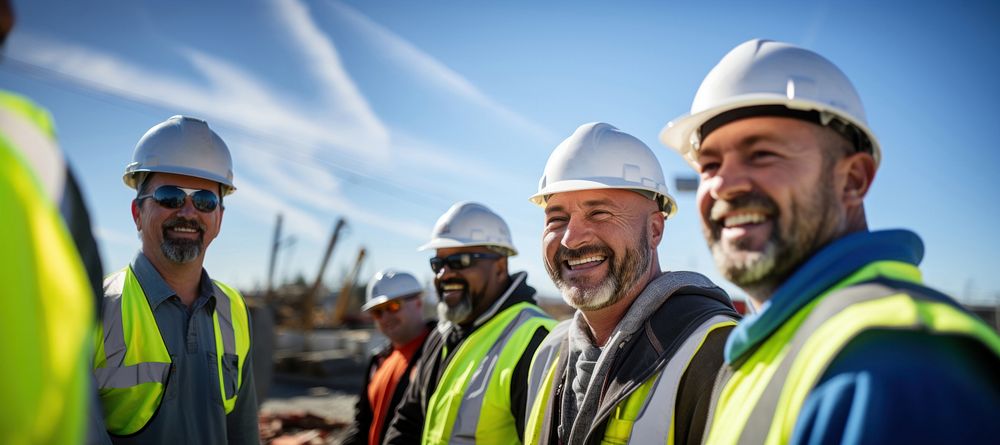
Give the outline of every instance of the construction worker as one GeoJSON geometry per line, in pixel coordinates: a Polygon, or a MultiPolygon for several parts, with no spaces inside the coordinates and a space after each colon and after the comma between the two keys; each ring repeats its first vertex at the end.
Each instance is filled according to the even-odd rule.
{"type": "Polygon", "coordinates": [[[705,76],[689,113],[667,124],[660,138],[679,152],[701,175],[697,198],[705,237],[721,273],[746,291],[759,313],[741,322],[727,342],[725,374],[706,441],[713,444],[940,443],[995,443],[1000,435],[1000,380],[1000,336],[950,298],[921,284],[919,265],[924,249],[919,236],[907,230],[868,231],[864,203],[882,156],[877,138],[869,128],[859,95],[845,74],[831,62],[810,50],[774,41],[752,40],[735,47],[705,76]]]}
{"type": "MultiPolygon", "coordinates": [[[[95,327],[94,310],[101,274],[101,267],[87,212],[74,177],[56,141],[54,124],[48,112],[27,98],[12,92],[0,90],[0,209],[4,228],[0,233],[0,278],[6,298],[0,321],[0,337],[7,339],[0,351],[8,364],[0,372],[0,435],[3,443],[32,444],[64,444],[101,443],[102,428],[89,439],[88,411],[94,399],[92,382],[87,369],[90,353],[88,337],[95,327]]],[[[14,13],[8,1],[0,0],[0,45],[14,25],[14,13]]]]}
{"type": "Polygon", "coordinates": [[[355,418],[343,440],[344,445],[364,444],[379,445],[399,404],[409,385],[414,364],[419,360],[422,346],[436,323],[432,321],[425,322],[423,315],[423,288],[415,277],[408,273],[389,269],[378,272],[367,284],[366,301],[361,310],[371,315],[378,330],[389,340],[388,344],[373,356],[368,365],[361,393],[356,404],[355,418]]]}
{"type": "Polygon", "coordinates": [[[116,444],[258,444],[257,410],[250,353],[249,315],[243,297],[233,288],[211,279],[202,267],[207,248],[220,232],[224,208],[222,198],[234,191],[231,156],[225,143],[203,120],[177,115],[151,128],[139,141],[122,180],[138,193],[131,206],[132,216],[141,240],[141,249],[128,266],[104,279],[103,330],[97,337],[93,371],[98,383],[106,427],[116,444]]]}
{"type": "Polygon", "coordinates": [[[507,258],[517,254],[508,227],[501,217],[482,204],[459,201],[438,219],[429,242],[421,246],[421,250],[435,249],[436,255],[429,259],[439,300],[437,307],[441,322],[428,338],[414,377],[385,438],[388,444],[420,443],[427,444],[520,444],[524,426],[527,375],[533,353],[555,322],[536,305],[533,297],[536,291],[526,283],[527,272],[509,273],[507,258]]]}
{"type": "Polygon", "coordinates": [[[606,123],[583,124],[551,153],[532,201],[546,210],[542,244],[546,269],[568,304],[577,309],[572,319],[560,323],[540,346],[531,368],[529,398],[531,405],[525,444],[672,443],[699,443],[714,379],[721,366],[725,339],[738,317],[727,294],[703,275],[691,272],[662,272],[656,251],[662,239],[666,220],[676,212],[676,205],[667,188],[659,162],[646,144],[606,123]]]}

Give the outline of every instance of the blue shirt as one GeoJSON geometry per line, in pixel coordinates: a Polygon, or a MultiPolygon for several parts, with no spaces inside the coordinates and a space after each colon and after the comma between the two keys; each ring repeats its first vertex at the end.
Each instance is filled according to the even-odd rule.
{"type": "Polygon", "coordinates": [[[132,263],[132,269],[146,296],[173,365],[160,406],[151,421],[136,434],[124,437],[112,436],[114,444],[166,444],[170,445],[221,444],[259,444],[256,397],[250,355],[246,358],[241,385],[234,410],[226,415],[220,392],[213,317],[216,298],[226,298],[226,295],[215,295],[215,287],[206,272],[202,270],[198,297],[189,308],[183,304],[174,290],[170,288],[147,258],[139,251],[132,263]]]}
{"type": "MultiPolygon", "coordinates": [[[[791,444],[976,443],[996,443],[1000,433],[1000,360],[982,345],[969,339],[918,332],[877,330],[865,332],[852,341],[839,353],[806,399],[793,432],[791,444]]],[[[917,235],[904,229],[851,234],[831,243],[803,264],[774,294],[757,315],[744,319],[731,335],[726,348],[726,361],[732,363],[750,352],[800,309],[855,271],[874,261],[888,260],[919,264],[923,255],[923,244],[917,235]]],[[[941,295],[943,302],[959,306],[954,300],[941,295]]]]}

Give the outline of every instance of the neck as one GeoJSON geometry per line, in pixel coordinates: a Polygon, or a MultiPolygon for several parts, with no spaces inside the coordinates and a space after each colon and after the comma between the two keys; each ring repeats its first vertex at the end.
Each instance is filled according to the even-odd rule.
{"type": "Polygon", "coordinates": [[[659,263],[654,255],[652,263],[646,272],[627,292],[620,300],[604,308],[582,312],[598,347],[603,347],[609,339],[625,314],[634,302],[651,281],[661,274],[659,263]]]}
{"type": "Polygon", "coordinates": [[[590,329],[595,341],[596,346],[602,347],[606,344],[614,330],[630,306],[634,299],[632,300],[623,299],[607,307],[601,309],[589,311],[581,311],[590,329]]]}
{"type": "Polygon", "coordinates": [[[406,338],[398,340],[393,340],[392,342],[394,349],[401,349],[418,338],[428,330],[428,328],[422,325],[419,329],[414,330],[410,335],[406,336],[406,338]]]}
{"type": "Polygon", "coordinates": [[[200,283],[203,261],[203,256],[200,256],[193,260],[187,263],[177,263],[168,260],[161,255],[147,255],[151,263],[170,288],[175,291],[185,306],[191,306],[197,297],[200,283]]]}
{"type": "Polygon", "coordinates": [[[741,286],[748,296],[755,310],[759,311],[762,305],[767,302],[785,281],[793,275],[799,268],[827,246],[848,235],[860,232],[868,232],[868,227],[862,208],[859,213],[849,215],[842,230],[836,235],[814,249],[809,253],[796,265],[786,273],[780,276],[766,277],[755,283],[741,286]]]}

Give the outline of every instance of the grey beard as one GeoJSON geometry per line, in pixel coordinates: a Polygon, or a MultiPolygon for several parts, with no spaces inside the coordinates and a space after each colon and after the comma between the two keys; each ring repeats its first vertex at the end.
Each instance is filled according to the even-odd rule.
{"type": "Polygon", "coordinates": [[[201,240],[185,240],[165,239],[161,244],[161,251],[167,259],[176,263],[187,263],[192,261],[200,255],[201,251],[201,240]]]}
{"type": "Polygon", "coordinates": [[[460,301],[460,303],[455,307],[450,307],[443,301],[438,302],[437,306],[437,310],[440,320],[447,320],[455,324],[460,324],[466,321],[472,312],[472,307],[468,298],[464,297],[460,301]]]}
{"type": "Polygon", "coordinates": [[[648,230],[644,225],[637,245],[628,246],[620,259],[609,256],[606,261],[612,261],[606,278],[597,288],[582,289],[562,279],[561,272],[558,268],[561,261],[557,258],[554,266],[550,266],[548,261],[544,262],[545,267],[554,283],[560,291],[565,302],[576,309],[587,311],[599,310],[610,306],[622,300],[638,279],[648,271],[651,265],[651,253],[647,247],[648,243],[648,230]]]}

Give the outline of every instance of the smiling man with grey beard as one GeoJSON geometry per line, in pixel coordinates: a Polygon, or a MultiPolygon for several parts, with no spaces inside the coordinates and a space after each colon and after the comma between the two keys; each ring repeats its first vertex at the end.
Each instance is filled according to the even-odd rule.
{"type": "Polygon", "coordinates": [[[122,180],[137,192],[130,208],[142,247],[128,266],[105,279],[102,324],[93,369],[102,405],[104,423],[112,441],[117,444],[258,444],[256,399],[250,355],[250,315],[240,293],[221,282],[212,280],[203,268],[207,248],[220,233],[224,210],[222,198],[234,191],[231,154],[223,141],[203,120],[177,115],[151,128],[139,141],[122,180]]]}
{"type": "Polygon", "coordinates": [[[527,392],[526,385],[531,358],[539,344],[555,323],[534,303],[535,290],[527,284],[527,272],[510,273],[508,258],[517,254],[508,226],[502,218],[484,205],[473,202],[460,202],[453,205],[436,223],[430,241],[419,250],[435,250],[430,263],[439,300],[437,307],[441,320],[437,327],[428,337],[410,385],[385,436],[387,444],[519,443],[524,431],[527,392]]]}
{"type": "Polygon", "coordinates": [[[666,443],[700,443],[714,376],[721,366],[724,341],[737,316],[726,293],[697,272],[661,272],[657,249],[663,237],[665,220],[676,212],[676,206],[667,189],[660,164],[646,144],[606,123],[584,124],[552,152],[532,201],[546,211],[542,242],[546,269],[567,303],[577,309],[573,319],[559,324],[543,343],[535,357],[529,382],[529,399],[532,405],[524,442],[529,444],[666,443]]]}

